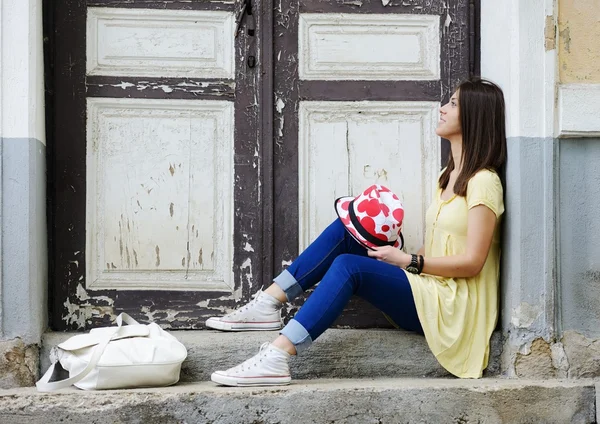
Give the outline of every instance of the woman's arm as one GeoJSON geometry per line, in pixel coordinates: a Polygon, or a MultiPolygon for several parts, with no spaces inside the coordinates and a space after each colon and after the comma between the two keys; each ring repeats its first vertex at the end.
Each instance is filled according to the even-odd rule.
{"type": "MultiPolygon", "coordinates": [[[[497,219],[495,213],[485,205],[479,205],[470,209],[468,213],[467,236],[467,248],[464,254],[441,257],[424,257],[424,264],[423,273],[445,277],[453,277],[464,278],[476,276],[484,266],[492,241],[497,219]]],[[[412,256],[390,246],[386,246],[368,252],[369,256],[403,268],[409,265],[412,256]]]]}

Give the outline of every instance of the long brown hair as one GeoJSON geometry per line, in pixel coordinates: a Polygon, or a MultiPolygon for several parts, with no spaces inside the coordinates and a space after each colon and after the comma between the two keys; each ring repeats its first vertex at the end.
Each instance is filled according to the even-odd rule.
{"type": "MultiPolygon", "coordinates": [[[[454,193],[460,196],[466,196],[468,183],[471,177],[484,168],[497,172],[502,179],[507,153],[505,123],[505,103],[502,91],[495,83],[479,78],[472,78],[461,83],[457,89],[459,93],[459,112],[462,135],[462,168],[454,185],[454,193]]],[[[439,179],[439,185],[443,190],[447,187],[451,173],[455,167],[454,158],[450,155],[446,168],[439,179]]]]}

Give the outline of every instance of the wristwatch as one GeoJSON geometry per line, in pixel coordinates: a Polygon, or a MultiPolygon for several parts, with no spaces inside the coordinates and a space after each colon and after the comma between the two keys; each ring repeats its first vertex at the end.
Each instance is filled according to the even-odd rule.
{"type": "Polygon", "coordinates": [[[411,261],[409,265],[405,268],[406,271],[415,274],[419,274],[420,269],[419,264],[418,258],[416,254],[412,254],[411,257],[411,261]]]}

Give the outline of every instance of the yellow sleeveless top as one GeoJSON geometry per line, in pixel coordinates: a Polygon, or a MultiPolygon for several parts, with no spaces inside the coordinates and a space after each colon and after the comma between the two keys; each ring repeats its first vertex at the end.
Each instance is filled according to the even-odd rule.
{"type": "Polygon", "coordinates": [[[499,235],[500,220],[504,210],[502,185],[497,173],[487,170],[481,170],[470,179],[466,197],[455,196],[445,201],[441,199],[442,191],[439,187],[426,215],[425,258],[462,254],[466,252],[467,240],[467,222],[468,210],[478,205],[485,205],[495,213],[498,221],[486,262],[482,270],[477,276],[468,278],[446,278],[424,274],[418,275],[407,273],[413,294],[418,315],[429,347],[441,365],[451,373],[462,378],[479,378],[487,366],[489,357],[489,341],[498,320],[500,240],[499,235]]]}

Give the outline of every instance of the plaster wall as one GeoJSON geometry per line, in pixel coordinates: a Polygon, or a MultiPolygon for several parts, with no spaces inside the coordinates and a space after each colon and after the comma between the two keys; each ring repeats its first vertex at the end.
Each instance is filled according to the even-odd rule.
{"type": "Polygon", "coordinates": [[[501,311],[502,327],[509,338],[512,347],[522,352],[528,350],[527,343],[540,336],[549,341],[553,336],[555,308],[555,274],[556,267],[554,230],[556,191],[555,183],[556,167],[554,159],[556,142],[554,138],[536,137],[509,137],[507,141],[508,153],[505,200],[507,212],[504,225],[501,278],[501,290],[502,294],[501,311]]]}
{"type": "Polygon", "coordinates": [[[559,77],[561,83],[600,83],[600,42],[600,0],[558,0],[559,64],[559,77]]]}
{"type": "Polygon", "coordinates": [[[600,338],[600,254],[600,221],[599,217],[600,195],[600,139],[561,139],[560,144],[560,196],[559,211],[560,251],[561,325],[563,331],[575,331],[588,338],[600,338]]]}
{"type": "Polygon", "coordinates": [[[2,339],[21,338],[26,344],[39,342],[47,320],[46,290],[47,272],[45,197],[45,147],[38,139],[2,138],[2,168],[3,172],[2,185],[2,312],[2,339]]]}

